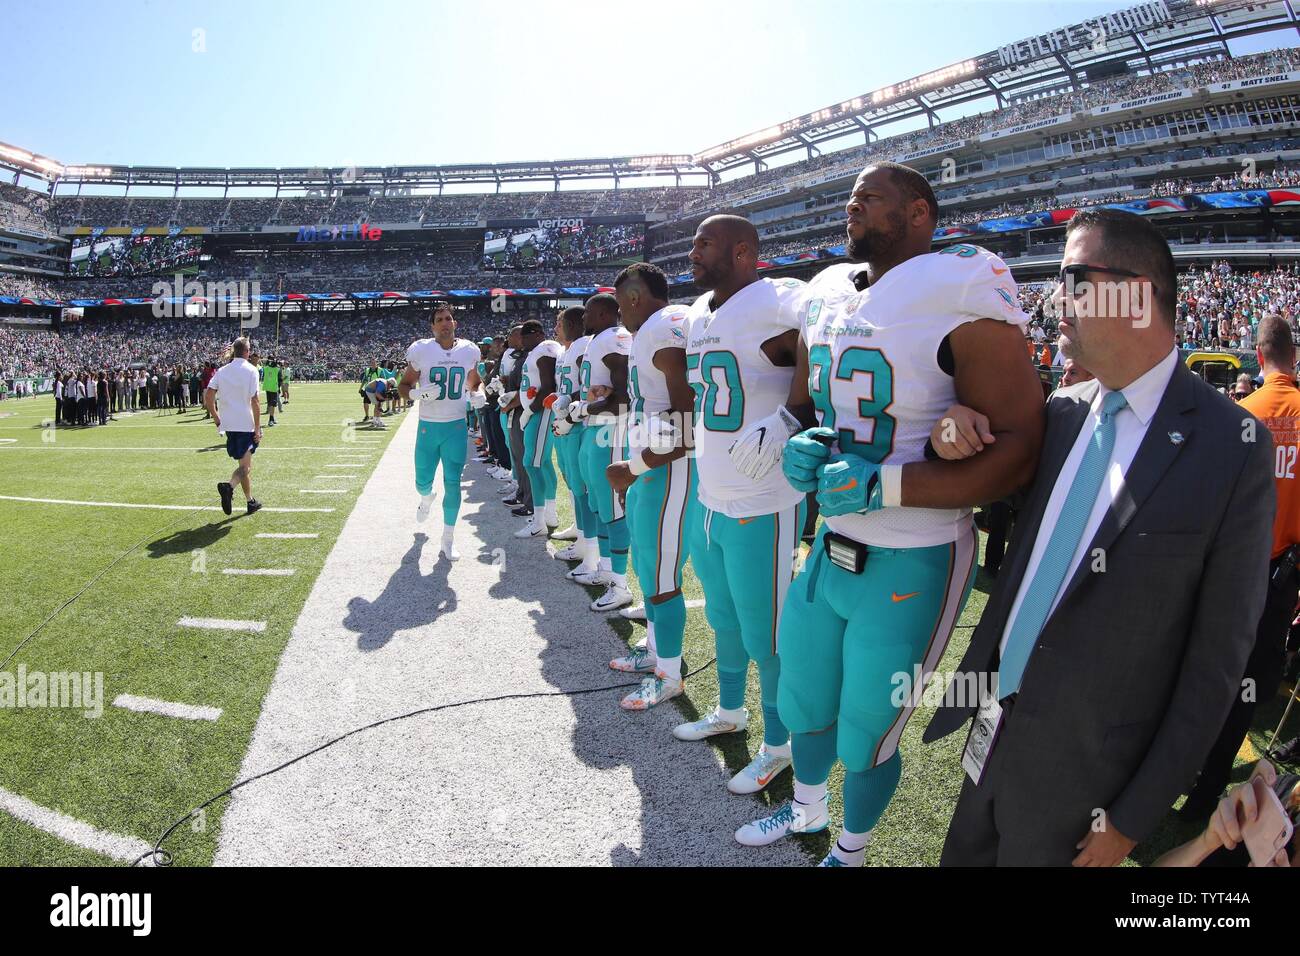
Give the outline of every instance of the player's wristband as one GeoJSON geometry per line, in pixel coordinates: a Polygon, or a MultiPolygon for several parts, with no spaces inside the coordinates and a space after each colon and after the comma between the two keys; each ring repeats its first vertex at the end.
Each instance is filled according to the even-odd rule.
{"type": "Polygon", "coordinates": [[[639,476],[651,470],[650,466],[644,461],[645,450],[629,459],[628,463],[629,469],[634,476],[639,476]]]}
{"type": "Polygon", "coordinates": [[[879,475],[882,485],[882,506],[887,507],[901,507],[902,474],[903,466],[898,464],[885,464],[880,467],[879,475]]]}

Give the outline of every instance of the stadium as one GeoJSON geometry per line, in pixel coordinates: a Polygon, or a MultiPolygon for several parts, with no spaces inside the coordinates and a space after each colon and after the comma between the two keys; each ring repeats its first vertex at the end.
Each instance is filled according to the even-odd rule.
{"type": "MultiPolygon", "coordinates": [[[[47,154],[45,142],[0,142],[0,540],[6,553],[0,680],[0,863],[8,866],[363,866],[377,858],[421,865],[809,865],[834,857],[855,775],[838,764],[823,787],[830,824],[755,851],[739,830],[801,794],[787,759],[757,791],[726,790],[779,742],[772,739],[776,698],[742,671],[748,733],[720,734],[696,746],[671,736],[728,695],[717,603],[690,565],[679,571],[685,619],[676,699],[626,714],[618,702],[641,675],[616,673],[606,664],[642,650],[658,596],[637,573],[626,574],[627,605],[595,615],[588,605],[610,599],[609,581],[562,581],[579,556],[582,509],[560,460],[557,527],[575,527],[578,541],[549,538],[541,501],[508,512],[501,491],[523,497],[481,407],[468,407],[469,460],[464,466],[459,524],[436,546],[437,511],[456,488],[417,491],[422,378],[407,349],[450,315],[458,338],[484,350],[468,389],[487,387],[492,410],[518,400],[520,384],[491,393],[501,349],[530,353],[506,339],[540,321],[547,340],[566,311],[625,301],[624,276],[649,263],[666,277],[665,307],[696,309],[713,287],[700,264],[700,237],[719,214],[744,218],[758,236],[754,268],[769,287],[815,288],[814,277],[857,260],[845,206],[854,207],[863,172],[881,162],[908,166],[927,181],[939,208],[928,241],[944,260],[966,259],[977,245],[1011,271],[1024,348],[1044,396],[1063,384],[1060,309],[1053,303],[1076,214],[1114,209],[1138,217],[1171,251],[1176,272],[1172,325],[1179,363],[1225,403],[1267,380],[1257,349],[1266,317],[1300,335],[1300,20],[1288,0],[1152,0],[1026,37],[693,152],[500,162],[316,168],[124,165],[47,154]],[[253,482],[267,507],[242,518],[211,484],[231,465],[205,405],[234,340],[245,337],[269,395],[253,482]],[[78,705],[55,706],[77,677],[78,705]],[[519,805],[539,820],[520,835],[519,805]],[[411,521],[437,497],[427,528],[411,521]]],[[[890,806],[853,850],[868,866],[938,866],[964,779],[964,733],[932,743],[921,740],[938,707],[922,702],[892,745],[905,755],[890,806]]],[[[1001,573],[1005,508],[980,500],[974,585],[925,675],[956,673],[1001,573]]],[[[1297,673],[1289,666],[1253,709],[1238,741],[1229,786],[1247,788],[1261,757],[1293,770],[1285,720],[1297,673]]],[[[1181,810],[1194,776],[1122,859],[1127,866],[1164,864],[1207,827],[1181,810]]],[[[794,564],[806,570],[823,550],[811,520],[794,564]]],[[[696,400],[720,387],[707,366],[696,400]]]]}

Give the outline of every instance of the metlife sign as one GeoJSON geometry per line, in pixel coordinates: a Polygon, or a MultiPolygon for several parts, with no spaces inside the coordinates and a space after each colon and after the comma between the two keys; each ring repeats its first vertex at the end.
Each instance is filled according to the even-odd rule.
{"type": "Polygon", "coordinates": [[[1171,21],[1172,15],[1165,0],[1154,0],[1118,12],[1097,17],[1000,47],[997,52],[998,62],[1003,68],[1033,61],[1089,45],[1101,47],[1111,38],[1136,31],[1146,30],[1171,21]]]}
{"type": "Polygon", "coordinates": [[[348,225],[322,226],[300,226],[295,241],[299,243],[336,243],[366,241],[378,242],[381,238],[384,230],[370,226],[367,222],[348,225]]]}

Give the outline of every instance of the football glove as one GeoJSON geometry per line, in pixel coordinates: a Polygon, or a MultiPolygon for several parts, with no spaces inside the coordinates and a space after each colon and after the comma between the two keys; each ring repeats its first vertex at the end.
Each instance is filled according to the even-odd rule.
{"type": "Polygon", "coordinates": [[[522,409],[519,421],[521,427],[527,424],[531,417],[535,414],[531,407],[531,403],[526,402],[522,404],[522,409]]]}
{"type": "Polygon", "coordinates": [[[570,404],[567,409],[567,417],[570,422],[574,424],[580,424],[587,416],[587,407],[588,403],[584,401],[575,401],[570,404]]]}
{"type": "Polygon", "coordinates": [[[511,403],[518,394],[517,390],[501,394],[499,398],[499,406],[503,408],[503,409],[511,403]]]}
{"type": "Polygon", "coordinates": [[[854,513],[866,513],[883,508],[883,487],[880,477],[880,466],[855,455],[835,455],[821,470],[817,488],[817,499],[822,515],[830,517],[854,513]]]}
{"type": "Polygon", "coordinates": [[[485,407],[487,403],[487,397],[483,391],[477,390],[469,393],[469,398],[471,407],[477,410],[485,407]]]}
{"type": "Polygon", "coordinates": [[[562,437],[570,432],[575,425],[566,418],[558,417],[553,420],[551,427],[552,432],[558,437],[562,437]]]}
{"type": "Polygon", "coordinates": [[[804,431],[789,438],[783,450],[781,461],[783,472],[787,480],[795,489],[805,493],[817,491],[821,470],[830,458],[831,452],[829,444],[837,438],[835,431],[829,428],[819,427],[804,431]]]}
{"type": "Polygon", "coordinates": [[[443,386],[426,385],[417,389],[410,390],[409,394],[411,399],[416,400],[421,400],[430,399],[440,391],[445,390],[443,386]]]}
{"type": "Polygon", "coordinates": [[[568,408],[574,400],[570,395],[563,395],[555,393],[543,401],[551,409],[557,418],[564,416],[568,408]]]}
{"type": "Polygon", "coordinates": [[[739,473],[754,481],[762,480],[782,459],[782,452],[789,438],[801,430],[799,421],[781,405],[773,414],[755,423],[738,439],[730,445],[729,453],[733,463],[739,473]]]}

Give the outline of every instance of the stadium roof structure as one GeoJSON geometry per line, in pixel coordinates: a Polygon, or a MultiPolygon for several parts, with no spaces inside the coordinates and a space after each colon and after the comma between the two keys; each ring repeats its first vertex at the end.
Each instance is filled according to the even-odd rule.
{"type": "Polygon", "coordinates": [[[60,188],[97,185],[166,187],[179,191],[188,187],[249,188],[345,190],[349,187],[395,190],[477,184],[501,189],[504,183],[547,182],[558,190],[561,182],[614,181],[616,189],[624,179],[672,178],[677,185],[699,178],[700,184],[721,182],[722,174],[750,166],[760,172],[771,158],[803,150],[812,159],[829,143],[860,135],[866,144],[882,137],[879,128],[924,117],[931,128],[958,116],[939,117],[939,112],[982,100],[1000,110],[1024,100],[1077,88],[1091,79],[1127,72],[1146,71],[1231,56],[1227,41],[1284,28],[1300,28],[1291,0],[1147,0],[1133,6],[1009,43],[978,56],[895,83],[689,155],[684,154],[472,164],[379,167],[285,168],[182,168],[149,166],[67,165],[0,142],[0,169],[45,180],[56,194],[60,188]]]}

